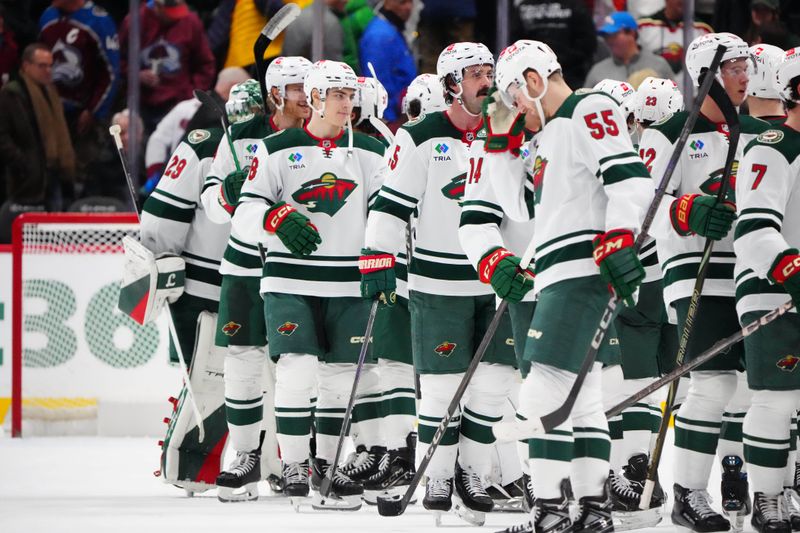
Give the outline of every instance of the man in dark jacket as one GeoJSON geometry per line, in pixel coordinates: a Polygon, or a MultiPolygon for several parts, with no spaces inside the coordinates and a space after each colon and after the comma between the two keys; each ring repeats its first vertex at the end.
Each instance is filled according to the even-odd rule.
{"type": "Polygon", "coordinates": [[[15,203],[34,204],[46,204],[49,210],[59,210],[71,200],[73,179],[75,170],[75,157],[63,112],[62,103],[51,80],[53,56],[48,47],[39,43],[27,46],[23,52],[19,78],[7,83],[0,91],[0,156],[6,163],[6,179],[8,198],[15,203]]]}

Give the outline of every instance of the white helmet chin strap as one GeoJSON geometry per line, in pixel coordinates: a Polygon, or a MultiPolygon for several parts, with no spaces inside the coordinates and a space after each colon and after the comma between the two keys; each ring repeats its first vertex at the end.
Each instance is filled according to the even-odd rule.
{"type": "Polygon", "coordinates": [[[548,89],[548,82],[547,78],[542,77],[543,85],[543,89],[539,96],[535,98],[531,97],[528,90],[527,85],[519,91],[525,99],[533,103],[540,119],[540,129],[543,129],[546,123],[546,119],[541,102],[548,89]]]}
{"type": "Polygon", "coordinates": [[[319,109],[315,107],[314,108],[313,102],[309,102],[309,106],[311,107],[312,111],[320,115],[321,118],[324,118],[325,104],[325,99],[321,98],[320,99],[320,103],[321,105],[319,109]]]}
{"type": "Polygon", "coordinates": [[[455,99],[456,99],[466,114],[472,117],[480,117],[481,113],[474,114],[468,110],[463,101],[461,97],[463,94],[463,87],[461,83],[458,83],[457,86],[459,90],[457,94],[450,91],[447,92],[455,99]]]}

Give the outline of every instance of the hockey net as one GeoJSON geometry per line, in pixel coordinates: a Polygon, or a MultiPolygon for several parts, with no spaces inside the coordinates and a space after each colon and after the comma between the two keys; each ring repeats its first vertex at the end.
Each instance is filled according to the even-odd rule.
{"type": "Polygon", "coordinates": [[[116,309],[124,260],[122,238],[127,235],[138,239],[138,222],[135,214],[91,214],[29,213],[15,219],[12,232],[12,361],[11,436],[43,434],[148,434],[152,431],[136,429],[138,417],[149,418],[136,406],[153,405],[173,388],[174,374],[167,365],[165,325],[159,323],[140,326],[116,309]],[[120,425],[130,429],[120,431],[120,425]]]}

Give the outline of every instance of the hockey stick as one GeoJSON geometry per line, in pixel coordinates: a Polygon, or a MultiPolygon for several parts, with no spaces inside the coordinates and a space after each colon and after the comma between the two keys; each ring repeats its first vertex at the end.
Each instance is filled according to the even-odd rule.
{"type": "Polygon", "coordinates": [[[689,362],[677,367],[641,390],[612,407],[605,413],[606,417],[615,416],[664,386],[673,384],[681,377],[689,373],[694,369],[724,352],[737,343],[791,310],[796,305],[790,300],[742,328],[729,337],[721,340],[689,362]]]}
{"type": "MultiPolygon", "coordinates": [[[[730,180],[740,135],[740,125],[737,111],[721,85],[715,82],[709,91],[709,95],[719,108],[725,119],[729,129],[728,150],[717,196],[717,202],[723,201],[730,186],[730,180]]],[[[639,504],[640,509],[644,510],[649,508],[658,472],[661,457],[678,388],[678,381],[674,381],[670,385],[663,414],[648,469],[647,476],[639,504]]],[[[702,257],[698,267],[697,275],[679,344],[679,348],[676,357],[676,366],[683,364],[700,304],[700,300],[712,253],[714,242],[711,238],[706,238],[702,257]]]]}
{"type": "Polygon", "coordinates": [[[328,497],[330,493],[335,472],[338,468],[338,463],[345,439],[349,431],[351,420],[351,414],[355,403],[358,386],[369,346],[379,302],[379,299],[376,298],[371,305],[366,328],[360,351],[350,396],[344,416],[334,459],[327,471],[325,476],[321,482],[319,491],[324,504],[324,499],[328,497]]]}
{"type": "MultiPolygon", "coordinates": [[[[377,503],[378,511],[381,516],[398,516],[403,514],[409,503],[446,431],[450,421],[458,408],[465,392],[499,326],[500,321],[507,308],[508,304],[507,300],[502,300],[497,309],[474,355],[457,388],[444,416],[435,433],[424,457],[421,461],[413,478],[403,496],[377,497],[377,503]]],[[[531,240],[520,261],[520,269],[524,271],[531,262],[534,252],[533,242],[531,240]]]]}
{"type": "MultiPolygon", "coordinates": [[[[185,383],[192,411],[197,421],[199,436],[199,442],[203,443],[205,434],[203,419],[196,402],[189,374],[189,368],[184,357],[175,326],[169,303],[164,306],[166,312],[169,331],[174,342],[175,347],[179,360],[182,377],[185,383]]],[[[114,139],[119,158],[121,162],[131,197],[131,199],[135,207],[137,218],[141,223],[141,216],[132,177],[128,167],[120,134],[121,128],[117,123],[109,127],[109,132],[114,139]]]]}
{"type": "MultiPolygon", "coordinates": [[[[378,104],[378,100],[380,96],[380,90],[376,87],[375,103],[372,115],[368,119],[375,129],[385,137],[390,143],[394,143],[394,135],[390,129],[381,119],[377,117],[378,104]]],[[[367,66],[372,76],[378,83],[380,83],[373,66],[371,62],[367,62],[367,66]]]]}
{"type": "Polygon", "coordinates": [[[288,3],[281,8],[264,26],[254,44],[253,48],[254,60],[262,98],[265,107],[267,103],[267,91],[265,75],[266,71],[264,60],[264,54],[271,42],[289,25],[299,16],[301,9],[296,3],[288,3]]]}
{"type": "MultiPolygon", "coordinates": [[[[497,439],[503,441],[512,441],[525,440],[542,433],[550,431],[564,423],[569,416],[582,386],[593,365],[604,337],[618,310],[619,300],[615,294],[608,302],[577,375],[564,403],[553,411],[539,418],[534,417],[509,423],[498,423],[492,430],[497,439]]],[[[692,111],[687,118],[654,196],[644,218],[640,232],[635,242],[635,250],[640,250],[647,238],[649,230],[684,147],[700,113],[700,107],[711,86],[726,49],[722,44],[717,49],[710,66],[697,94],[692,111]]]]}

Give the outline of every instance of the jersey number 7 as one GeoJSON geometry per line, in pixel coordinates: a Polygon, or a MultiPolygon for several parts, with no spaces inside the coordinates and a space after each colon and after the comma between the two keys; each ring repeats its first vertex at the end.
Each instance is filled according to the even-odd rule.
{"type": "Polygon", "coordinates": [[[767,166],[762,164],[757,164],[753,163],[751,172],[756,173],[756,178],[753,183],[751,190],[755,190],[760,184],[767,170],[767,166]]]}
{"type": "Polygon", "coordinates": [[[613,110],[604,110],[600,112],[600,116],[605,125],[605,129],[599,122],[597,113],[593,113],[586,115],[583,117],[587,126],[591,131],[591,136],[596,139],[602,139],[607,134],[611,136],[617,136],[620,131],[618,126],[613,118],[613,110]]]}

